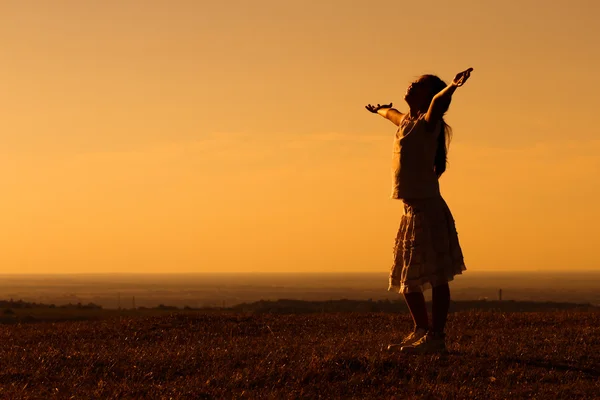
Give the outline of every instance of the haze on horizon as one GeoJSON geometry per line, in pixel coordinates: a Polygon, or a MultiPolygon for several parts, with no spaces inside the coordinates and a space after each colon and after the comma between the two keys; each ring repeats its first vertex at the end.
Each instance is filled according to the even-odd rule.
{"type": "Polygon", "coordinates": [[[598,270],[597,242],[600,237],[600,178],[600,129],[597,121],[600,89],[599,2],[586,0],[484,2],[431,0],[424,9],[416,2],[349,3],[340,0],[244,1],[75,1],[36,2],[4,1],[0,7],[0,33],[2,37],[0,147],[0,225],[0,273],[225,272],[387,272],[391,262],[393,240],[401,213],[400,202],[389,199],[393,125],[365,111],[364,104],[389,102],[406,111],[402,96],[408,83],[420,74],[435,73],[449,82],[455,73],[469,66],[476,68],[470,81],[456,93],[446,119],[454,131],[447,172],[441,180],[442,193],[453,210],[468,270],[598,270]]]}

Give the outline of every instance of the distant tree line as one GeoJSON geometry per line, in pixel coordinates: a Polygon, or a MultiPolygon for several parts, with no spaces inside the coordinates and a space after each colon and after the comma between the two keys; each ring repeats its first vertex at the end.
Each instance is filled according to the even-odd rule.
{"type": "MultiPolygon", "coordinates": [[[[408,312],[407,306],[403,300],[350,300],[346,299],[322,301],[310,301],[287,299],[276,300],[278,301],[262,300],[256,302],[239,304],[231,307],[201,307],[197,308],[188,306],[182,308],[187,311],[224,311],[248,313],[291,314],[322,313],[342,313],[346,312],[367,313],[403,313],[408,312]]],[[[600,307],[596,307],[588,303],[546,302],[503,300],[499,301],[492,301],[485,299],[478,300],[452,301],[450,307],[450,312],[459,312],[473,310],[480,310],[510,312],[527,312],[565,310],[573,309],[600,310],[600,307]]],[[[61,305],[47,304],[32,302],[26,302],[22,300],[15,301],[11,300],[0,300],[0,309],[5,309],[4,314],[11,314],[13,309],[30,309],[34,308],[59,309],[102,309],[102,306],[92,303],[84,304],[80,303],[61,305]]],[[[178,307],[161,304],[155,307],[137,307],[136,310],[152,310],[173,311],[182,310],[178,307]]],[[[428,303],[429,310],[431,305],[428,303]]]]}
{"type": "Polygon", "coordinates": [[[65,305],[56,306],[55,304],[47,304],[32,302],[26,302],[22,300],[15,301],[12,299],[8,300],[0,300],[0,308],[11,309],[19,309],[46,308],[53,309],[51,308],[70,309],[102,309],[102,306],[92,303],[85,304],[79,303],[74,304],[70,303],[65,305]]]}
{"type": "MultiPolygon", "coordinates": [[[[356,312],[369,312],[400,313],[409,312],[403,300],[391,301],[387,299],[375,301],[369,300],[347,300],[313,301],[291,300],[282,299],[275,301],[261,301],[250,303],[243,303],[229,308],[237,312],[284,314],[321,313],[356,312]]],[[[477,300],[471,301],[452,301],[450,307],[450,312],[458,312],[472,310],[481,310],[509,312],[528,312],[579,309],[600,309],[589,304],[549,302],[517,301],[511,300],[498,301],[477,300]]],[[[431,307],[430,302],[427,307],[431,307]]]]}

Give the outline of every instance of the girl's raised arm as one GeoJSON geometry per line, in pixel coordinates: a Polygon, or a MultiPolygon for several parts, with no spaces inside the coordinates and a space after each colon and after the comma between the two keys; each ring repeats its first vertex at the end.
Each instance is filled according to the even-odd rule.
{"type": "Polygon", "coordinates": [[[452,95],[457,88],[463,85],[469,78],[473,68],[470,68],[457,74],[451,84],[435,95],[431,102],[425,118],[428,123],[435,122],[441,119],[448,108],[451,100],[452,95]]]}
{"type": "Polygon", "coordinates": [[[399,126],[401,120],[403,115],[402,113],[392,107],[392,102],[388,105],[382,105],[378,104],[375,106],[370,104],[364,107],[372,113],[376,113],[389,120],[397,126],[399,126]]]}

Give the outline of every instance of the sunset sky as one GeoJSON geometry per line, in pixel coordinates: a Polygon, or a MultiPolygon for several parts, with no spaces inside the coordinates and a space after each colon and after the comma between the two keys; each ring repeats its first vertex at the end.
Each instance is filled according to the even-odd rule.
{"type": "Polygon", "coordinates": [[[436,73],[449,83],[456,72],[474,67],[470,81],[456,92],[446,120],[454,129],[447,173],[441,179],[442,192],[454,214],[468,270],[547,270],[600,269],[600,111],[600,2],[593,0],[430,1],[266,0],[138,0],[8,0],[0,2],[0,185],[0,273],[143,272],[386,272],[391,264],[393,242],[401,213],[401,202],[390,198],[393,125],[363,108],[368,103],[390,102],[406,112],[402,97],[408,83],[423,73],[436,73]]]}

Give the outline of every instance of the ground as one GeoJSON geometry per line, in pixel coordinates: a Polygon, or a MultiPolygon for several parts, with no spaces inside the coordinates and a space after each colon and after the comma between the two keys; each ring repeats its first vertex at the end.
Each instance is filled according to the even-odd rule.
{"type": "Polygon", "coordinates": [[[600,398],[600,311],[566,311],[527,313],[506,313],[490,311],[468,311],[451,313],[447,333],[449,356],[411,356],[385,353],[385,346],[407,333],[412,326],[407,314],[361,313],[264,315],[194,312],[167,313],[156,316],[126,316],[90,321],[46,322],[0,325],[0,398],[12,399],[31,398],[50,399],[54,398],[167,399],[251,398],[470,399],[587,399],[600,398]]]}

